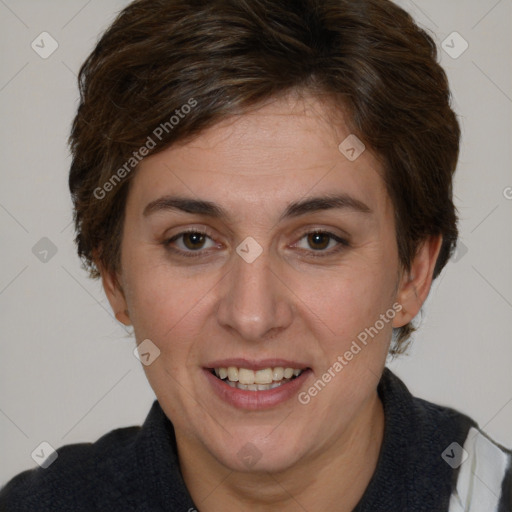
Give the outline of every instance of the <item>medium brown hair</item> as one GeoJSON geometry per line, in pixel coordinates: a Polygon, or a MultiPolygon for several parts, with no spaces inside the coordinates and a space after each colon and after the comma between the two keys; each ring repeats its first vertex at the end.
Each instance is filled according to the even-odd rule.
{"type": "MultiPolygon", "coordinates": [[[[460,128],[450,105],[450,94],[446,74],[437,62],[435,41],[403,10],[388,0],[136,0],[121,12],[84,63],[79,73],[80,103],[69,140],[73,158],[68,181],[73,200],[78,254],[92,277],[99,277],[95,257],[107,271],[120,272],[120,245],[127,192],[143,147],[154,153],[197,134],[230,115],[239,114],[258,103],[287,92],[298,91],[331,97],[333,103],[348,112],[347,126],[382,162],[387,189],[394,206],[398,252],[402,268],[408,270],[421,242],[431,235],[442,235],[443,242],[433,275],[435,279],[447,262],[457,241],[457,215],[452,199],[452,178],[458,159],[460,128]]],[[[409,323],[396,332],[391,354],[403,352],[414,327],[409,323]]]]}

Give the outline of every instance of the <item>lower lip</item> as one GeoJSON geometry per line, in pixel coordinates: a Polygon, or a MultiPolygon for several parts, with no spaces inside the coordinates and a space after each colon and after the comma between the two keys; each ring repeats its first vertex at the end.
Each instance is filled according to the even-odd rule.
{"type": "Polygon", "coordinates": [[[265,390],[251,391],[234,388],[229,385],[214,375],[207,369],[203,369],[206,376],[214,391],[222,400],[235,407],[248,410],[260,410],[272,408],[296,396],[311,372],[310,369],[305,370],[296,378],[276,388],[265,390]]]}

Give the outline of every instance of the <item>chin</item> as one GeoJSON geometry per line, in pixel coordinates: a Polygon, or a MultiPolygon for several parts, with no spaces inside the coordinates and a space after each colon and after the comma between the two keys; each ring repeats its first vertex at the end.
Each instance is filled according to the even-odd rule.
{"type": "Polygon", "coordinates": [[[303,450],[303,442],[295,442],[285,430],[288,426],[283,428],[284,437],[270,434],[272,438],[262,437],[260,433],[253,435],[240,435],[230,437],[229,441],[222,444],[226,449],[219,450],[219,443],[213,443],[211,452],[217,460],[232,471],[258,473],[277,473],[285,471],[296,464],[305,455],[296,449],[299,444],[303,450]]]}

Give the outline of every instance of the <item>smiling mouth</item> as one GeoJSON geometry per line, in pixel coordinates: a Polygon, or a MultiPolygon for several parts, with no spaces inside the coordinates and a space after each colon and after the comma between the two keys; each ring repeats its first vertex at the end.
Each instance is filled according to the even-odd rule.
{"type": "Polygon", "coordinates": [[[287,367],[271,367],[259,370],[255,370],[244,368],[231,366],[229,367],[209,368],[211,373],[231,387],[251,391],[264,391],[273,389],[281,386],[299,377],[305,371],[309,368],[298,369],[287,367]]]}

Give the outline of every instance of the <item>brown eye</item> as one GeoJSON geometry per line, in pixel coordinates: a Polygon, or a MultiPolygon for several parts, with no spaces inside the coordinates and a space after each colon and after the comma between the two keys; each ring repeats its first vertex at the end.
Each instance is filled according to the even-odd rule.
{"type": "Polygon", "coordinates": [[[325,249],[329,244],[332,238],[325,233],[311,233],[307,235],[308,237],[308,242],[313,249],[318,250],[325,249]]]}
{"type": "Polygon", "coordinates": [[[180,256],[186,256],[190,257],[206,255],[207,249],[214,248],[216,244],[208,234],[195,230],[182,232],[163,242],[163,245],[170,251],[180,256]],[[205,245],[209,243],[211,245],[205,245]]]}
{"type": "Polygon", "coordinates": [[[203,234],[198,232],[191,232],[189,233],[185,233],[182,235],[184,244],[186,248],[192,250],[197,249],[201,249],[207,237],[203,234]]]}
{"type": "Polygon", "coordinates": [[[309,252],[311,256],[316,257],[331,256],[349,247],[350,245],[348,241],[330,232],[324,231],[314,231],[304,234],[300,240],[296,245],[298,247],[303,251],[309,252]]]}

